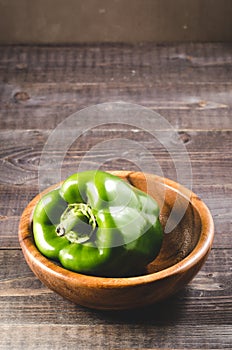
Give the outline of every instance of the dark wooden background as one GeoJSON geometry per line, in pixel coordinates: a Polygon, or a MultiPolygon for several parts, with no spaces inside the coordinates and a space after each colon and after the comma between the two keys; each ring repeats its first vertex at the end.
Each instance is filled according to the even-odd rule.
{"type": "MultiPolygon", "coordinates": [[[[73,46],[0,46],[0,240],[0,349],[110,349],[114,348],[201,349],[232,349],[232,287],[231,282],[232,266],[231,262],[232,244],[232,188],[231,173],[232,145],[232,44],[190,44],[166,45],[142,44],[136,45],[104,44],[84,45],[73,46]],[[18,222],[24,208],[38,191],[38,168],[42,149],[51,131],[71,114],[85,107],[99,103],[119,100],[139,104],[158,112],[176,129],[189,154],[192,170],[193,189],[208,205],[214,218],[216,234],[212,251],[202,270],[186,288],[168,300],[148,308],[127,312],[99,312],[77,306],[48,290],[32,273],[24,260],[17,238],[18,222]]],[[[62,176],[74,171],[84,155],[93,146],[110,137],[125,137],[144,143],[156,158],[165,176],[176,178],[170,158],[165,150],[154,146],[152,139],[147,139],[142,132],[107,126],[96,128],[84,134],[73,145],[65,158],[62,176]]],[[[104,169],[134,169],[135,165],[122,159],[118,159],[101,164],[104,169]]],[[[101,163],[101,154],[96,154],[87,161],[95,168],[101,163]]],[[[103,153],[107,158],[107,148],[103,153]]]]}
{"type": "Polygon", "coordinates": [[[192,41],[211,42],[231,42],[232,38],[232,0],[113,0],[48,0],[33,0],[33,5],[31,0],[1,0],[0,5],[0,43],[23,44],[42,44],[55,43],[59,44],[104,42],[123,42],[127,43],[144,41],[161,42],[188,42],[192,41]]]}

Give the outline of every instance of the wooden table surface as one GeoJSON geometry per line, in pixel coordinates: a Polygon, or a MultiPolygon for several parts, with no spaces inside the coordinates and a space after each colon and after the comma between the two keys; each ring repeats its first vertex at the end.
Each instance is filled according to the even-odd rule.
{"type": "MultiPolygon", "coordinates": [[[[232,179],[231,175],[232,145],[232,44],[213,44],[196,44],[156,45],[152,44],[124,45],[116,44],[68,46],[4,46],[0,47],[0,192],[0,349],[111,349],[115,348],[196,349],[232,349],[232,287],[231,283],[232,267],[231,261],[232,251],[232,179]],[[203,199],[210,209],[215,223],[215,238],[212,251],[202,269],[188,286],[168,300],[141,310],[114,312],[96,311],[77,306],[57,295],[41,284],[28,267],[19,246],[17,235],[19,219],[25,206],[39,192],[38,171],[41,153],[50,133],[71,114],[86,107],[100,103],[119,100],[139,104],[159,113],[169,122],[179,135],[180,142],[185,145],[191,161],[192,175],[192,189],[203,199]]],[[[145,160],[148,167],[154,155],[165,177],[175,178],[176,174],[171,160],[165,149],[154,145],[152,139],[144,137],[144,131],[123,127],[102,125],[85,132],[71,147],[64,160],[62,178],[74,171],[88,150],[109,138],[121,137],[133,140],[147,147],[150,153],[145,160]]],[[[112,159],[106,147],[101,153],[96,152],[85,158],[87,165],[96,168],[101,164],[103,169],[136,169],[136,165],[124,158],[112,159]],[[109,161],[102,164],[102,160],[108,157],[109,161]]]]}

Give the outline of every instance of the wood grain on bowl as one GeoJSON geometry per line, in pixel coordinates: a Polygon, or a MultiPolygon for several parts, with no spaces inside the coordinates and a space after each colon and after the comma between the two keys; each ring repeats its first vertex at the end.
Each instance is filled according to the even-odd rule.
{"type": "MultiPolygon", "coordinates": [[[[176,211],[173,216],[177,218],[176,224],[171,232],[164,234],[164,241],[159,256],[147,266],[147,270],[144,275],[126,278],[108,278],[89,276],[69,271],[59,266],[42,255],[35,246],[31,227],[33,210],[41,195],[37,195],[27,206],[21,218],[19,228],[19,239],[25,259],[32,270],[43,283],[56,292],[76,303],[85,306],[98,309],[128,309],[143,306],[154,303],[171,295],[176,292],[189,282],[199,270],[204,262],[211,248],[214,234],[214,227],[211,215],[207,207],[194,193],[173,181],[151,174],[144,174],[139,172],[119,171],[114,173],[138,188],[147,192],[157,200],[161,208],[160,219],[164,229],[173,207],[176,211]],[[180,221],[180,210],[183,215],[180,221]]],[[[56,185],[44,191],[52,190],[56,185]]]]}

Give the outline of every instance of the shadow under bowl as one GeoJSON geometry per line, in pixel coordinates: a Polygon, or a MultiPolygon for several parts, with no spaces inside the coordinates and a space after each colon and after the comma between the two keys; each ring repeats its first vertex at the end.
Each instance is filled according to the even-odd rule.
{"type": "Polygon", "coordinates": [[[214,235],[214,224],[209,210],[196,194],[174,181],[151,174],[145,174],[140,172],[120,171],[114,171],[113,174],[120,177],[134,186],[150,194],[158,203],[160,207],[160,221],[165,231],[162,246],[158,257],[148,265],[143,275],[133,277],[115,278],[97,277],[78,273],[67,270],[42,255],[38,250],[34,242],[32,228],[32,221],[33,211],[41,196],[59,185],[52,186],[36,196],[28,205],[22,214],[19,226],[19,241],[25,258],[32,271],[44,284],[54,291],[77,304],[95,309],[110,310],[128,309],[142,307],[159,301],[172,295],[189,283],[202,266],[211,248],[214,235]]]}

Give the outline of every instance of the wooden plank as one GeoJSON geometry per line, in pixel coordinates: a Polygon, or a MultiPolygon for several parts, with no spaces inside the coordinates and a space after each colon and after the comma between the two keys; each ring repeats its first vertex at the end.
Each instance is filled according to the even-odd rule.
{"type": "MultiPolygon", "coordinates": [[[[99,151],[91,151],[92,147],[108,139],[122,138],[137,142],[145,148],[140,156],[148,170],[153,155],[160,166],[165,176],[175,179],[176,177],[175,168],[167,151],[159,142],[145,132],[138,132],[138,130],[111,129],[107,128],[103,130],[96,129],[82,135],[73,145],[66,155],[63,166],[64,176],[76,171],[78,165],[87,151],[88,157],[86,167],[96,167],[102,164],[103,160],[112,158],[112,151],[103,148],[99,151]]],[[[184,132],[179,133],[180,139],[184,142],[191,161],[193,176],[193,182],[194,186],[203,184],[214,185],[222,185],[230,183],[231,142],[231,131],[213,131],[207,132],[193,131],[188,133],[184,132]],[[208,177],[209,173],[214,176],[208,177]]],[[[1,182],[11,184],[38,184],[37,174],[40,157],[45,143],[49,135],[49,131],[42,131],[34,130],[32,131],[15,131],[13,134],[9,131],[1,132],[1,148],[0,152],[1,162],[1,182]]],[[[118,151],[122,151],[122,159],[112,160],[111,164],[105,165],[105,168],[123,169],[129,166],[133,170],[137,170],[135,165],[126,163],[126,159],[130,159],[131,154],[133,155],[133,149],[131,149],[132,153],[125,153],[124,145],[118,144],[118,151]]],[[[60,154],[60,152],[50,154],[54,161],[60,154]]],[[[46,169],[49,170],[49,162],[46,169]]]]}
{"type": "Polygon", "coordinates": [[[122,101],[134,103],[142,105],[158,113],[163,117],[176,129],[184,129],[188,130],[201,128],[202,130],[217,129],[231,129],[231,100],[228,101],[232,84],[225,92],[210,91],[212,92],[203,92],[199,91],[193,94],[190,92],[183,93],[181,88],[179,95],[177,92],[168,99],[166,97],[169,93],[165,86],[163,97],[160,93],[159,87],[154,88],[150,87],[150,96],[148,96],[147,89],[143,89],[137,86],[133,88],[129,86],[118,88],[107,85],[95,87],[93,89],[82,87],[80,92],[76,91],[70,86],[67,91],[56,92],[56,84],[53,88],[44,87],[43,94],[39,95],[34,85],[28,86],[23,85],[18,88],[11,86],[10,96],[2,98],[0,116],[2,120],[2,129],[8,129],[13,128],[22,129],[26,128],[48,129],[54,128],[67,117],[76,112],[86,107],[109,101],[113,102],[122,101]],[[19,103],[14,101],[14,95],[19,93],[27,94],[27,90],[30,95],[29,99],[19,103]]]}
{"type": "MultiPolygon", "coordinates": [[[[37,100],[36,105],[31,105],[31,101],[23,102],[22,105],[17,105],[9,99],[0,102],[1,110],[0,108],[1,130],[22,129],[54,129],[62,122],[71,115],[87,107],[108,101],[114,102],[121,101],[139,104],[150,109],[159,114],[169,122],[171,127],[177,130],[183,130],[187,131],[198,130],[231,130],[232,126],[232,114],[231,107],[226,104],[212,100],[209,100],[208,96],[204,95],[204,101],[197,95],[181,96],[174,95],[172,101],[157,97],[157,90],[153,90],[153,95],[149,98],[145,98],[146,92],[140,89],[132,92],[130,88],[112,89],[108,86],[102,88],[99,85],[99,92],[93,93],[91,97],[88,89],[83,88],[81,94],[75,94],[71,101],[67,99],[65,94],[61,93],[51,97],[45,88],[44,94],[46,95],[47,104],[42,101],[37,100]],[[206,107],[199,107],[201,103],[206,107]],[[138,96],[138,90],[141,94],[138,96]]],[[[67,92],[68,97],[74,94],[71,92],[67,92]]],[[[27,91],[24,88],[19,91],[27,91]]],[[[38,97],[34,95],[35,100],[38,97]]]]}
{"type": "MultiPolygon", "coordinates": [[[[226,151],[231,154],[232,138],[232,130],[192,130],[188,132],[181,130],[177,131],[170,129],[166,129],[156,130],[154,125],[152,130],[152,123],[140,130],[136,125],[136,120],[133,126],[121,123],[117,124],[99,125],[96,119],[96,127],[89,129],[89,124],[84,130],[78,127],[78,118],[74,124],[75,131],[70,127],[64,130],[63,138],[68,136],[74,140],[71,147],[69,149],[69,153],[76,152],[85,152],[89,149],[105,141],[116,139],[127,139],[139,143],[143,146],[157,152],[157,155],[161,155],[167,158],[168,152],[165,145],[170,148],[173,143],[173,148],[172,152],[183,152],[182,144],[185,143],[186,151],[193,155],[197,155],[201,154],[201,159],[204,159],[205,153],[217,155],[226,151]],[[166,135],[167,140],[163,139],[166,135]],[[164,141],[164,145],[160,144],[164,141]],[[156,131],[156,134],[152,134],[156,131]]],[[[13,132],[8,130],[6,131],[0,131],[0,137],[1,143],[0,154],[1,158],[16,153],[23,154],[31,149],[39,156],[49,136],[53,130],[16,130],[13,132]]]]}
{"type": "MultiPolygon", "coordinates": [[[[187,184],[191,181],[191,175],[189,169],[185,169],[182,157],[182,141],[185,145],[191,162],[193,185],[199,185],[203,183],[210,185],[222,185],[230,183],[230,170],[232,142],[232,131],[209,131],[205,132],[199,131],[183,132],[179,132],[180,144],[176,141],[169,140],[167,147],[162,146],[156,139],[144,131],[106,128],[101,130],[94,129],[82,134],[74,143],[66,155],[63,163],[62,172],[63,178],[76,171],[81,161],[85,169],[92,168],[97,168],[101,166],[105,169],[126,169],[137,170],[138,166],[142,164],[144,170],[152,172],[157,169],[158,174],[177,180],[176,167],[182,170],[182,183],[187,184]],[[134,141],[136,146],[132,145],[129,150],[124,146],[123,142],[117,142],[117,147],[112,149],[106,149],[103,142],[107,140],[111,140],[121,138],[134,141]],[[171,149],[174,144],[176,148],[171,158],[166,148],[171,149]],[[100,149],[94,150],[94,146],[102,144],[100,149]],[[140,153],[136,148],[138,145],[143,148],[140,153]]],[[[49,135],[49,131],[38,131],[35,130],[31,132],[25,131],[15,131],[13,134],[9,131],[0,132],[1,140],[1,148],[0,153],[1,161],[0,165],[1,175],[1,183],[16,184],[37,184],[38,180],[37,175],[39,161],[45,142],[49,135]]],[[[60,156],[62,152],[59,150],[50,154],[46,170],[48,172],[54,170],[54,164],[60,156]]],[[[167,137],[168,135],[166,131],[158,133],[167,137]]],[[[75,141],[75,131],[74,136],[75,141]]]]}
{"type": "Polygon", "coordinates": [[[197,83],[184,85],[181,81],[175,82],[175,79],[171,79],[167,82],[162,81],[158,82],[153,81],[145,83],[141,82],[123,82],[105,81],[97,83],[91,82],[74,82],[64,81],[61,86],[58,82],[47,83],[27,82],[1,83],[1,105],[4,111],[19,112],[23,110],[32,112],[33,108],[36,110],[38,107],[57,111],[58,104],[62,108],[66,107],[79,109],[79,106],[85,106],[102,102],[123,100],[138,104],[139,102],[147,107],[161,111],[172,110],[176,112],[181,111],[189,112],[193,110],[197,113],[206,113],[213,112],[217,109],[222,113],[227,111],[232,105],[230,97],[232,82],[217,85],[217,83],[211,84],[205,82],[201,84],[197,83]]]}
{"type": "Polygon", "coordinates": [[[160,326],[142,325],[132,324],[126,325],[106,325],[97,327],[91,324],[87,325],[62,325],[50,324],[49,326],[45,324],[17,325],[12,328],[8,325],[1,326],[0,329],[3,336],[0,342],[0,348],[4,350],[18,350],[23,343],[24,350],[35,350],[42,349],[46,350],[55,349],[74,349],[78,346],[79,350],[100,349],[156,349],[218,349],[231,349],[231,327],[227,325],[214,325],[209,328],[207,325],[199,327],[196,323],[184,331],[183,326],[171,326],[169,325],[163,326],[161,331],[160,326]]]}
{"type": "MultiPolygon", "coordinates": [[[[186,174],[183,170],[183,163],[175,162],[177,168],[182,171],[181,178],[177,176],[175,167],[172,162],[165,159],[154,158],[158,162],[159,166],[155,167],[155,165],[151,167],[151,162],[155,160],[153,158],[143,159],[142,166],[142,170],[147,172],[154,173],[167,177],[175,181],[179,181],[183,185],[189,187],[191,183],[195,187],[205,183],[211,186],[216,185],[226,185],[230,183],[230,179],[229,176],[231,167],[230,164],[230,158],[227,156],[225,160],[222,161],[210,159],[210,163],[206,163],[202,160],[191,161],[191,167],[192,173],[186,170],[186,174]]],[[[98,169],[99,167],[103,170],[124,170],[137,171],[141,169],[141,168],[137,162],[137,165],[123,159],[108,159],[106,164],[106,158],[109,153],[105,153],[102,155],[98,155],[95,158],[93,153],[86,161],[82,161],[82,157],[84,154],[73,159],[66,158],[64,163],[62,165],[61,176],[55,177],[60,181],[79,170],[78,167],[81,161],[82,170],[98,169]]],[[[28,185],[36,185],[38,182],[37,169],[32,171],[7,162],[4,166],[1,163],[0,170],[5,172],[1,180],[1,184],[28,185]]],[[[55,170],[48,163],[46,171],[47,173],[47,178],[42,180],[40,185],[47,186],[52,185],[54,177],[56,174],[55,170]]],[[[51,155],[52,159],[56,159],[55,155],[51,155]]]]}
{"type": "Polygon", "coordinates": [[[180,81],[187,82],[205,82],[205,77],[207,74],[209,78],[208,82],[230,82],[231,66],[231,53],[232,49],[231,44],[212,44],[206,45],[197,43],[192,45],[186,44],[155,45],[151,43],[134,45],[109,44],[97,45],[75,45],[69,47],[55,46],[50,47],[34,46],[27,47],[25,46],[2,46],[0,59],[1,63],[0,68],[3,78],[7,75],[8,81],[23,81],[48,82],[52,81],[61,82],[65,81],[63,77],[72,81],[104,81],[108,78],[131,80],[141,80],[146,74],[146,80],[154,81],[159,81],[169,77],[166,81],[178,76],[180,81]],[[92,71],[94,75],[89,74],[92,71]]]}

